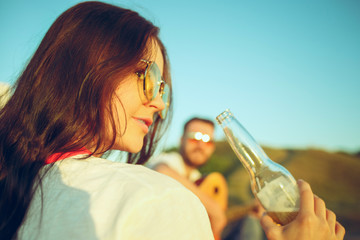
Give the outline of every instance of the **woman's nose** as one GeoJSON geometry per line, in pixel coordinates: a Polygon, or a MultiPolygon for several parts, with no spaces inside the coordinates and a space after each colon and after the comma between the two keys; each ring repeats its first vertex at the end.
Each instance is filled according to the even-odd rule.
{"type": "Polygon", "coordinates": [[[165,104],[160,95],[160,93],[158,93],[154,99],[149,103],[150,106],[155,108],[158,110],[156,110],[157,112],[161,111],[165,108],[165,104]]]}

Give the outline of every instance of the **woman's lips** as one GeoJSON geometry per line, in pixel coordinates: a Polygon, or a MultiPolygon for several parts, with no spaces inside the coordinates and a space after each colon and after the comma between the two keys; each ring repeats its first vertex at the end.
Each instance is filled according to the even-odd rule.
{"type": "Polygon", "coordinates": [[[144,134],[148,133],[150,125],[152,124],[152,119],[150,118],[135,118],[134,116],[134,118],[139,125],[143,130],[146,133],[144,134]]]}

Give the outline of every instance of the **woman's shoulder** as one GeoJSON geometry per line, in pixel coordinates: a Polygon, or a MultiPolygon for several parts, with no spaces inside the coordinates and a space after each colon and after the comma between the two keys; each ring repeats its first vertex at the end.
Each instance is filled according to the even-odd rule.
{"type": "MultiPolygon", "coordinates": [[[[76,159],[68,159],[54,165],[54,171],[58,170],[61,176],[61,181],[68,187],[67,192],[71,189],[68,194],[74,203],[79,201],[79,193],[86,193],[87,199],[81,200],[82,204],[89,201],[89,209],[85,212],[90,212],[99,236],[112,235],[111,239],[127,239],[131,236],[139,235],[137,239],[165,239],[164,236],[176,236],[185,232],[189,236],[182,239],[190,239],[194,236],[209,236],[210,227],[205,209],[197,197],[182,185],[173,179],[143,166],[114,162],[104,159],[92,157],[84,160],[76,159]],[[157,235],[161,233],[166,235],[157,235]]],[[[198,239],[211,239],[207,237],[199,237],[198,239]]]]}
{"type": "Polygon", "coordinates": [[[106,191],[127,192],[143,192],[148,195],[148,192],[159,194],[168,191],[188,191],[182,185],[173,179],[141,165],[137,165],[124,163],[114,162],[106,159],[94,157],[91,157],[86,159],[70,158],[64,160],[54,165],[52,172],[58,172],[61,176],[61,181],[67,185],[89,191],[93,190],[100,191],[106,191]]]}
{"type": "Polygon", "coordinates": [[[42,177],[42,193],[35,195],[25,221],[20,232],[20,239],[29,239],[21,236],[36,236],[36,239],[59,239],[54,236],[64,239],[73,239],[75,235],[77,239],[158,239],[156,240],[175,239],[212,239],[210,223],[205,209],[197,197],[175,180],[142,166],[123,163],[116,163],[105,159],[91,157],[86,159],[70,158],[57,162],[42,177]]]}

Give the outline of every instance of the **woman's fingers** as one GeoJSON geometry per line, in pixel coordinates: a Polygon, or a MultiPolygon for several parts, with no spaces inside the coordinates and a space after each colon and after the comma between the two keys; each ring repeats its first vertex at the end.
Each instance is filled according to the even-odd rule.
{"type": "Polygon", "coordinates": [[[270,216],[268,216],[265,212],[261,218],[261,221],[260,222],[264,229],[270,228],[276,226],[277,226],[277,225],[270,216]]]}
{"type": "Polygon", "coordinates": [[[313,213],[314,211],[314,197],[311,188],[309,184],[303,180],[299,179],[301,180],[298,180],[298,183],[300,195],[300,211],[309,213],[313,213]]]}
{"type": "Polygon", "coordinates": [[[260,220],[260,223],[266,235],[269,240],[276,239],[277,239],[280,232],[280,226],[279,226],[274,222],[272,218],[265,213],[264,213],[260,220]]]}
{"type": "Polygon", "coordinates": [[[330,228],[331,229],[335,229],[336,231],[335,227],[336,223],[336,215],[331,211],[327,209],[326,210],[326,217],[328,224],[330,228]]]}
{"type": "Polygon", "coordinates": [[[345,228],[338,222],[336,222],[335,228],[335,232],[337,239],[343,239],[345,234],[345,228]]]}
{"type": "Polygon", "coordinates": [[[320,228],[324,224],[328,224],[328,234],[334,236],[335,234],[337,239],[343,239],[345,234],[345,229],[341,224],[336,221],[336,215],[331,211],[327,209],[324,201],[320,198],[313,195],[310,185],[306,182],[302,180],[298,180],[299,189],[300,195],[300,207],[299,216],[301,213],[301,217],[306,217],[309,224],[310,218],[314,219],[310,221],[314,223],[317,221],[318,223],[318,231],[320,228]],[[313,222],[316,218],[319,219],[313,222]]]}
{"type": "Polygon", "coordinates": [[[327,210],[325,204],[325,202],[320,198],[315,195],[314,196],[314,208],[315,214],[319,217],[323,219],[327,218],[327,210]]]}

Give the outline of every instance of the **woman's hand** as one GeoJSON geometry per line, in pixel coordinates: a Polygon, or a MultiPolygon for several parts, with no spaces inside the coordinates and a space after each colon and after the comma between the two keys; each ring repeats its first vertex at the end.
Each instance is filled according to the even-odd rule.
{"type": "Polygon", "coordinates": [[[248,214],[258,219],[262,219],[261,218],[265,212],[265,210],[260,203],[259,200],[255,199],[254,199],[250,205],[250,209],[248,214]]]}
{"type": "Polygon", "coordinates": [[[324,201],[313,194],[309,184],[303,180],[299,180],[298,182],[300,194],[300,208],[297,216],[293,221],[286,225],[282,226],[277,225],[268,215],[264,215],[261,219],[261,224],[269,240],[293,240],[334,240],[343,239],[345,234],[345,230],[343,226],[336,221],[336,215],[331,211],[326,208],[324,201]]]}

